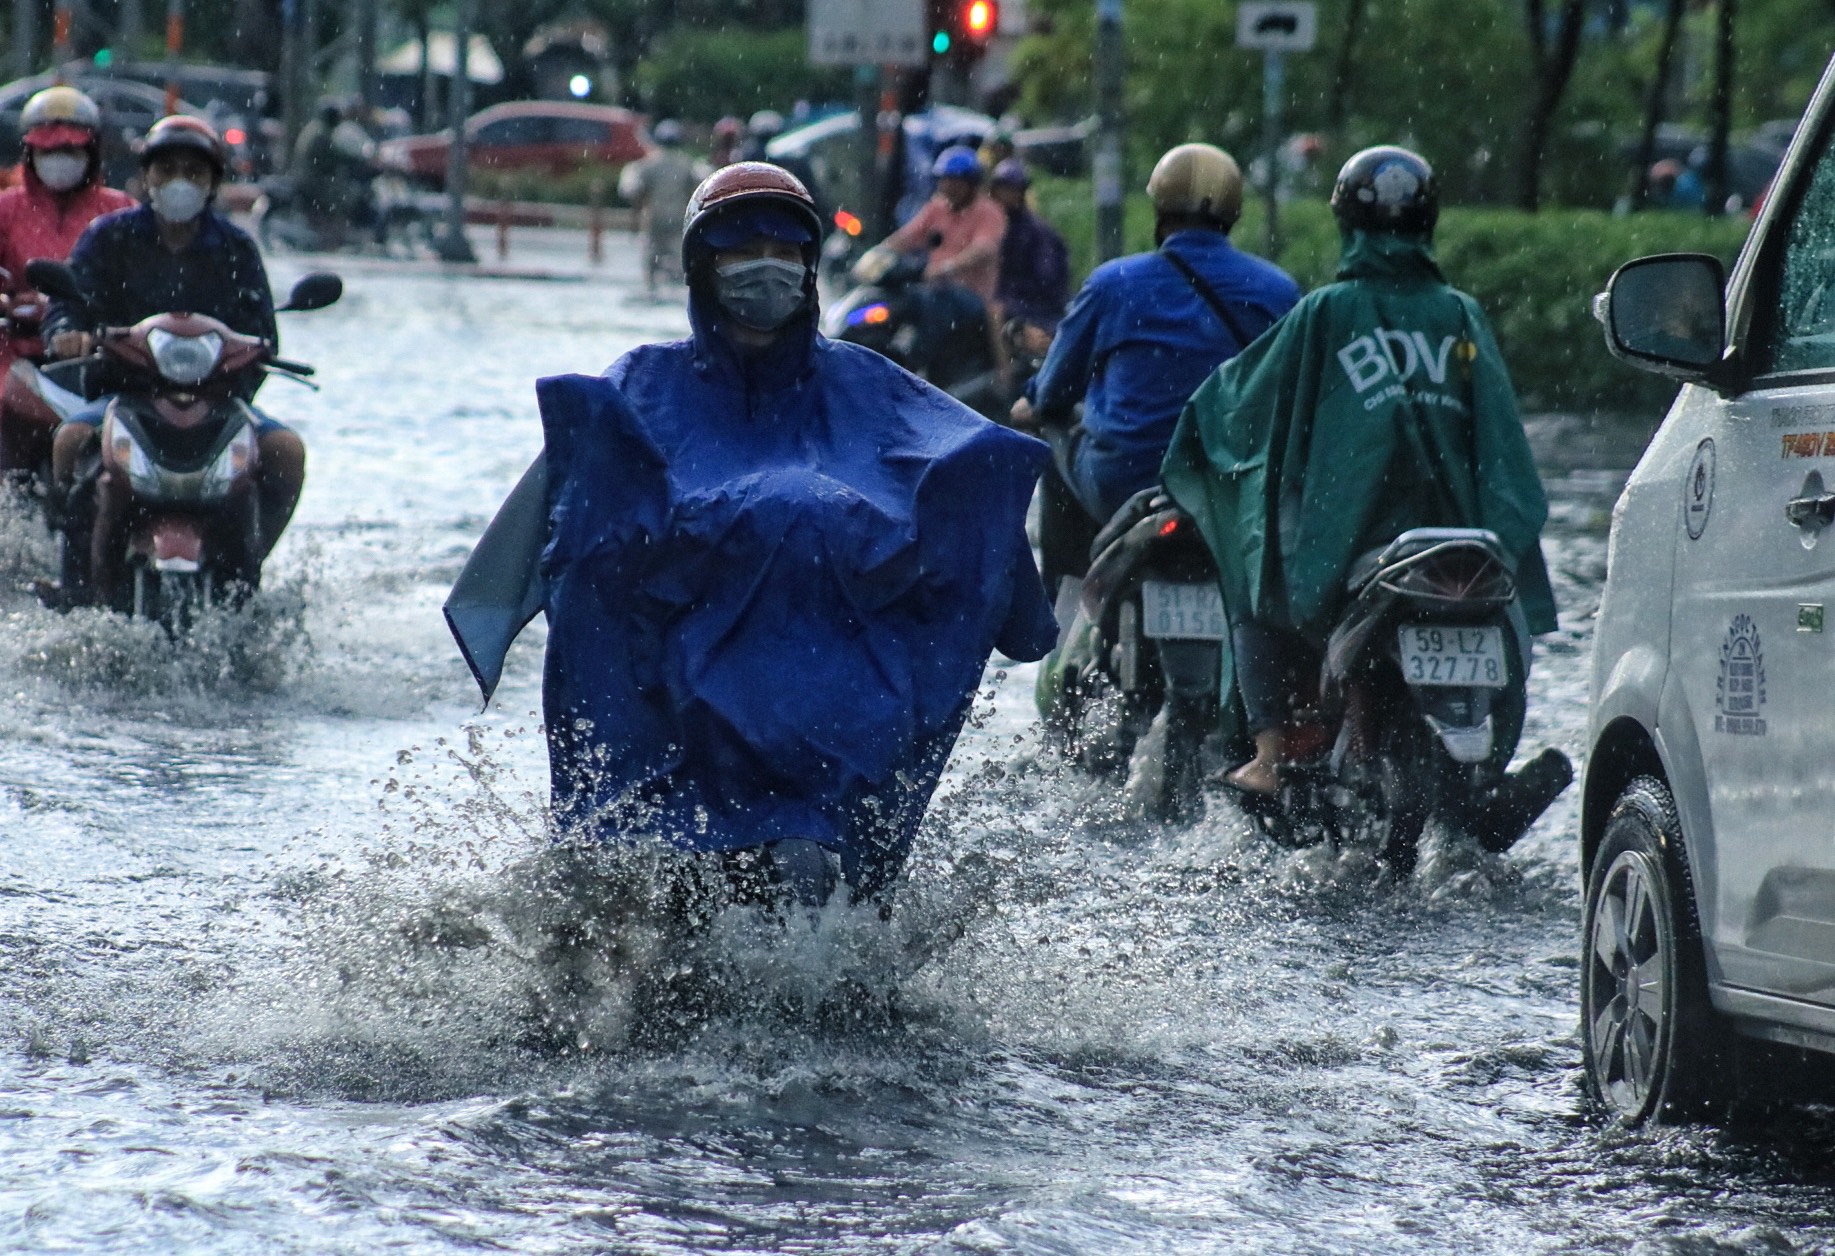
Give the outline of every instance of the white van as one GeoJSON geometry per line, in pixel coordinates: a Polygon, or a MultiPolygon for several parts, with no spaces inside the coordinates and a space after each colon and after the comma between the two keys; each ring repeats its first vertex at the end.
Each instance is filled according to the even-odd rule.
{"type": "Polygon", "coordinates": [[[1597,623],[1580,847],[1586,892],[1582,986],[1584,1043],[1590,1084],[1608,1109],[1629,1124],[1709,1112],[1733,1089],[1738,1035],[1835,1053],[1835,614],[1835,347],[1835,62],[1815,95],[1728,284],[1714,258],[1683,253],[1644,258],[1621,267],[1594,307],[1618,356],[1686,383],[1614,509],[1606,588],[1597,623]]]}

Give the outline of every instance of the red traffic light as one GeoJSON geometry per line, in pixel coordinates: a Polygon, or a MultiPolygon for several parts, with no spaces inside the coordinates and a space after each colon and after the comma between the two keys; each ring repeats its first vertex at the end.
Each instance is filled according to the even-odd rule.
{"type": "Polygon", "coordinates": [[[993,35],[998,24],[998,9],[994,0],[967,0],[962,9],[962,30],[967,39],[977,42],[985,42],[993,35]]]}

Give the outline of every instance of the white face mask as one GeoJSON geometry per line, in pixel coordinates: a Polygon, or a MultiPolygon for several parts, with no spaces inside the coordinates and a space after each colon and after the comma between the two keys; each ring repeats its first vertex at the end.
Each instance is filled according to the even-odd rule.
{"type": "Polygon", "coordinates": [[[188,179],[175,179],[149,190],[149,202],[156,215],[165,221],[177,224],[189,222],[202,212],[209,198],[209,189],[188,179]]]}
{"type": "Polygon", "coordinates": [[[53,191],[61,192],[70,190],[82,182],[88,170],[90,160],[86,154],[54,151],[32,154],[32,167],[40,181],[53,191]]]}

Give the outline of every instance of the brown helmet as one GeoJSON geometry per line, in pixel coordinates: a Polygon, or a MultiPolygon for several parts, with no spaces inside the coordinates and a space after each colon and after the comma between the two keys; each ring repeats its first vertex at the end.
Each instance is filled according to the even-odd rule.
{"type": "Polygon", "coordinates": [[[214,129],[202,119],[185,115],[171,115],[158,120],[148,131],[141,145],[139,156],[140,165],[144,169],[162,152],[184,149],[201,153],[211,161],[220,180],[225,173],[228,163],[224,145],[214,129]]]}
{"type": "Polygon", "coordinates": [[[1171,148],[1159,159],[1148,181],[1147,190],[1157,213],[1213,219],[1227,230],[1240,216],[1243,191],[1242,174],[1235,160],[1226,152],[1210,144],[1188,143],[1171,148]]]}
{"type": "Polygon", "coordinates": [[[822,239],[821,219],[809,192],[796,177],[782,167],[766,162],[750,161],[730,164],[708,176],[693,193],[685,209],[682,248],[683,271],[693,279],[700,255],[720,245],[707,239],[709,229],[742,208],[773,208],[781,210],[788,221],[806,229],[810,255],[822,239]]]}

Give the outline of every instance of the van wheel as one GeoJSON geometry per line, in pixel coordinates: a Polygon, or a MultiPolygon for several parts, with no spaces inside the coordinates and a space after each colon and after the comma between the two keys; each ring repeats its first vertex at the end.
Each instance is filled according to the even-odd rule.
{"type": "Polygon", "coordinates": [[[1680,827],[1672,796],[1661,780],[1643,776],[1631,782],[1616,801],[1588,881],[1583,925],[1582,1032],[1588,1085],[1594,1099],[1613,1117],[1628,1126],[1686,1120],[1708,1110],[1722,1109],[1733,1091],[1729,1077],[1733,1060],[1730,1031],[1709,1002],[1699,925],[1683,861],[1680,827]]]}

